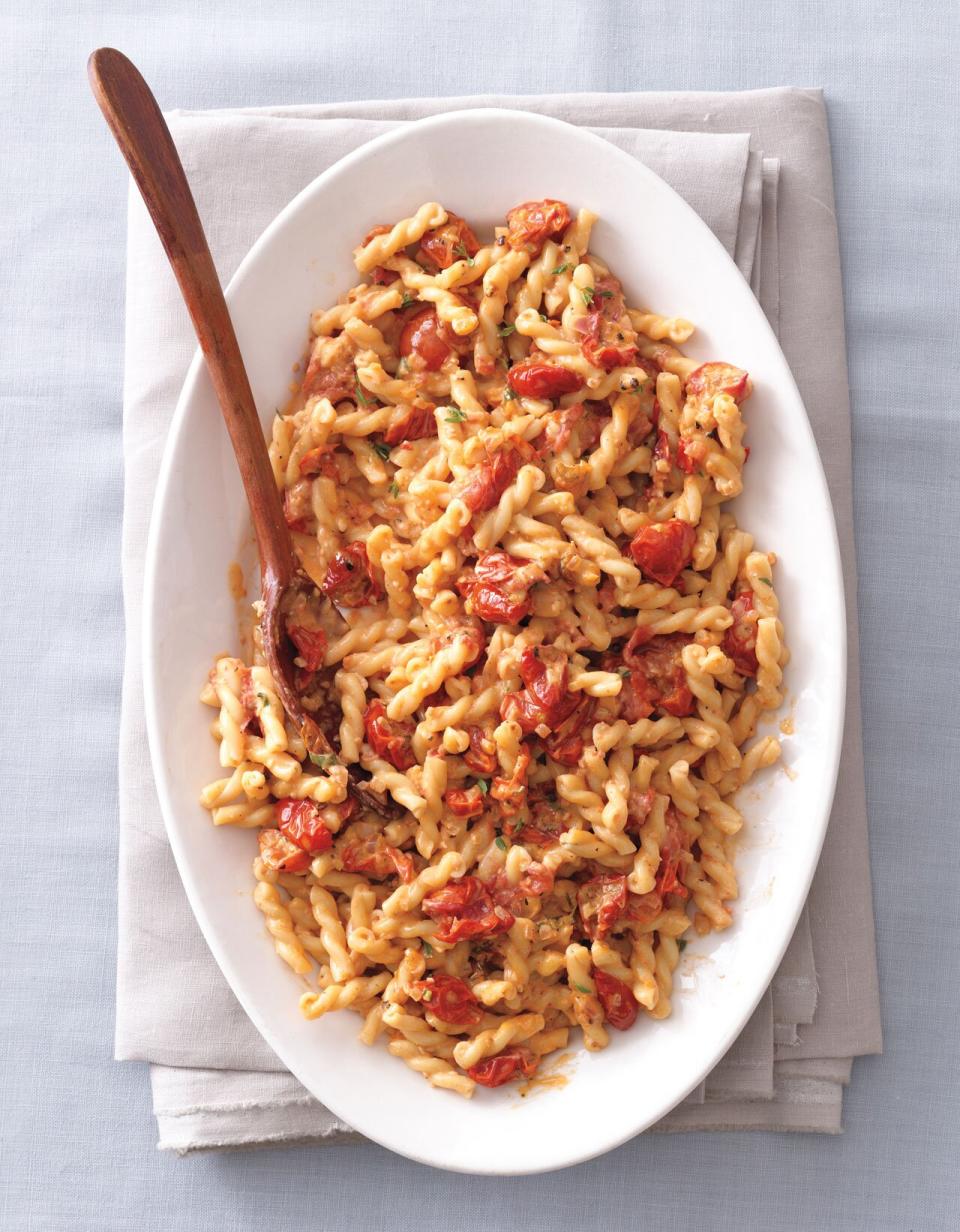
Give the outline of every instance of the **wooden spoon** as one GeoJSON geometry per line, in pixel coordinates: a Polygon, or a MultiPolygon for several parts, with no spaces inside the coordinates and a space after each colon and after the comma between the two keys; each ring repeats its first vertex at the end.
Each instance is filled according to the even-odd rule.
{"type": "MultiPolygon", "coordinates": [[[[208,368],[234,450],[251,513],[260,559],[263,612],[261,618],[264,652],[282,704],[314,757],[336,756],[327,736],[305,711],[294,685],[294,649],[285,630],[284,614],[299,593],[317,593],[314,584],[298,567],[260,422],[234,330],[196,206],[170,132],[151,91],[133,63],[115,48],[101,48],[92,53],[87,64],[92,91],[141,193],[178,282],[208,368]]],[[[350,791],[368,807],[386,817],[395,814],[393,807],[348,769],[350,791]]]]}

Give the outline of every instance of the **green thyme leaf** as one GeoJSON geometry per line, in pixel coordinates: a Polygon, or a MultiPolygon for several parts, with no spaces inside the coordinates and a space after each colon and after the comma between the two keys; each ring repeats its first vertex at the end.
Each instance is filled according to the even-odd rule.
{"type": "Polygon", "coordinates": [[[685,950],[688,944],[687,940],[683,939],[678,941],[678,949],[681,953],[685,950]]]}
{"type": "Polygon", "coordinates": [[[567,271],[570,267],[570,263],[564,262],[554,268],[551,272],[551,276],[558,276],[567,271]]]}
{"type": "Polygon", "coordinates": [[[486,779],[477,779],[476,784],[482,794],[487,794],[489,790],[489,785],[486,779]]]}
{"type": "Polygon", "coordinates": [[[433,957],[434,953],[432,946],[428,941],[424,939],[421,945],[422,951],[426,957],[430,958],[433,957]]]}
{"type": "Polygon", "coordinates": [[[766,577],[762,577],[758,580],[771,587],[772,587],[772,580],[766,577]]]}
{"type": "Polygon", "coordinates": [[[613,298],[613,291],[603,289],[598,292],[595,292],[603,298],[613,298]]]}
{"type": "Polygon", "coordinates": [[[355,388],[357,399],[362,405],[366,406],[370,405],[370,401],[365,395],[358,380],[355,384],[355,388]]]}
{"type": "Polygon", "coordinates": [[[263,707],[267,707],[271,704],[268,696],[262,692],[257,692],[257,698],[263,707]]]}
{"type": "Polygon", "coordinates": [[[619,675],[622,677],[629,677],[631,674],[631,669],[627,667],[620,667],[618,670],[619,675]]]}
{"type": "Polygon", "coordinates": [[[408,291],[404,291],[400,305],[401,310],[410,307],[415,302],[413,297],[409,293],[408,291]]]}
{"type": "Polygon", "coordinates": [[[538,315],[542,321],[546,322],[550,321],[548,316],[544,311],[539,311],[538,315]]]}
{"type": "Polygon", "coordinates": [[[507,842],[503,836],[497,836],[496,841],[495,839],[496,844],[501,850],[506,851],[508,846],[507,842]]]}
{"type": "Polygon", "coordinates": [[[383,442],[372,442],[372,447],[381,459],[386,460],[389,458],[391,450],[390,446],[383,442]]]}
{"type": "Polygon", "coordinates": [[[498,334],[502,337],[507,337],[516,331],[516,325],[513,323],[506,323],[498,327],[498,334]]]}
{"type": "Polygon", "coordinates": [[[472,267],[476,264],[474,258],[469,255],[464,243],[461,242],[454,247],[453,253],[466,261],[468,267],[472,267]]]}
{"type": "Polygon", "coordinates": [[[578,983],[574,982],[573,987],[581,993],[586,995],[590,995],[590,989],[578,983]]]}
{"type": "Polygon", "coordinates": [[[333,754],[317,754],[310,751],[309,756],[310,761],[316,766],[322,769],[328,769],[338,764],[338,758],[333,754]]]}
{"type": "Polygon", "coordinates": [[[453,406],[446,407],[448,413],[445,417],[445,422],[453,424],[463,423],[467,417],[466,413],[460,408],[453,406]]]}
{"type": "Polygon", "coordinates": [[[518,395],[516,393],[511,387],[507,386],[504,391],[503,396],[503,400],[506,401],[516,400],[518,395]]]}
{"type": "Polygon", "coordinates": [[[390,484],[389,488],[389,492],[392,497],[395,498],[399,497],[400,491],[398,483],[395,481],[390,484]]]}
{"type": "Polygon", "coordinates": [[[580,288],[582,297],[584,304],[588,307],[592,307],[594,296],[594,288],[590,287],[580,288]]]}

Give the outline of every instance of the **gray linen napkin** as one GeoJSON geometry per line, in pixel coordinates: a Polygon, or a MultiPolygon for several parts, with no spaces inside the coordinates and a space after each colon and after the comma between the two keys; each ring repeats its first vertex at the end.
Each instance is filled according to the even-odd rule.
{"type": "MultiPolygon", "coordinates": [[[[823,101],[813,92],[765,91],[741,95],[617,96],[455,100],[173,115],[172,124],[224,279],[281,204],[334,160],[397,121],[459,106],[512,105],[548,112],[592,127],[663,175],[703,216],[748,276],[774,326],[784,320],[783,339],[827,463],[852,588],[849,435],[839,273],[823,101]],[[815,284],[798,276],[807,260],[820,272],[815,284]]],[[[136,194],[130,211],[124,439],[126,470],[123,570],[128,632],[120,761],[121,792],[120,947],[118,965],[117,1057],[150,1061],[161,1146],[178,1150],[331,1137],[349,1131],[288,1076],[234,1001],[200,936],[185,900],[163,832],[145,748],[139,642],[143,547],[160,450],[193,342],[173,283],[136,194]]],[[[812,894],[814,929],[805,916],[769,993],[734,1048],[697,1092],[661,1124],[661,1128],[787,1128],[837,1131],[850,1056],[879,1049],[879,1027],[860,747],[855,622],[852,618],[851,672],[846,755],[825,859],[812,894]],[[850,978],[842,977],[829,939],[841,936],[850,978]]]]}

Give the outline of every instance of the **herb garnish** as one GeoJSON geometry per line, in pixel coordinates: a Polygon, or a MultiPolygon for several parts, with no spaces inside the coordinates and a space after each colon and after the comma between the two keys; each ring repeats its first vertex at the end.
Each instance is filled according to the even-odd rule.
{"type": "Polygon", "coordinates": [[[590,989],[578,983],[574,982],[573,986],[576,990],[585,995],[590,995],[590,989]]]}
{"type": "Polygon", "coordinates": [[[445,422],[453,424],[458,424],[464,422],[467,417],[466,413],[458,407],[450,406],[445,409],[449,412],[445,417],[445,422]]]}
{"type": "Polygon", "coordinates": [[[328,769],[339,764],[336,755],[332,754],[317,754],[311,751],[308,755],[311,762],[316,766],[322,769],[328,769]]]}
{"type": "Polygon", "coordinates": [[[475,265],[475,259],[469,255],[463,242],[461,242],[454,247],[454,254],[465,260],[469,268],[475,265]]]}
{"type": "Polygon", "coordinates": [[[501,850],[506,851],[508,846],[507,842],[503,836],[497,836],[495,843],[501,850]]]}
{"type": "Polygon", "coordinates": [[[389,458],[391,450],[390,446],[383,442],[372,442],[372,447],[377,454],[381,459],[386,460],[389,458]]]}
{"type": "Polygon", "coordinates": [[[677,944],[678,944],[678,949],[681,953],[686,949],[688,942],[684,939],[680,939],[677,944]]]}
{"type": "Polygon", "coordinates": [[[421,945],[422,951],[427,958],[433,957],[434,953],[432,946],[427,940],[423,939],[421,945]]]}
{"type": "Polygon", "coordinates": [[[394,480],[389,487],[389,492],[391,496],[395,498],[399,497],[400,491],[398,483],[394,480]]]}
{"type": "Polygon", "coordinates": [[[507,386],[504,391],[502,397],[504,401],[516,400],[518,396],[514,390],[511,387],[507,386]]]}
{"type": "Polygon", "coordinates": [[[370,405],[370,401],[364,394],[359,381],[356,381],[355,388],[357,399],[362,405],[366,406],[370,405]]]}
{"type": "Polygon", "coordinates": [[[570,268],[570,264],[567,261],[554,268],[551,272],[551,276],[558,276],[564,273],[570,268]]]}
{"type": "Polygon", "coordinates": [[[476,785],[482,794],[487,794],[489,790],[489,785],[486,779],[476,779],[476,785]]]}
{"type": "Polygon", "coordinates": [[[415,302],[413,297],[405,289],[400,305],[400,309],[405,309],[411,306],[415,302]]]}
{"type": "Polygon", "coordinates": [[[506,337],[515,332],[517,326],[513,323],[505,323],[498,327],[498,334],[502,337],[506,337]]]}
{"type": "Polygon", "coordinates": [[[585,287],[580,289],[581,294],[584,304],[588,307],[592,307],[595,292],[593,287],[585,287]]]}

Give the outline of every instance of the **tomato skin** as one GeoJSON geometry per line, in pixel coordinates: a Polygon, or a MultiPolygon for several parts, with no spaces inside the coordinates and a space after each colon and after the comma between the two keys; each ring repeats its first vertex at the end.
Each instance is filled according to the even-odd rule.
{"type": "Polygon", "coordinates": [[[329,368],[322,368],[319,359],[310,359],[301,387],[301,393],[306,397],[314,396],[328,399],[333,403],[355,397],[357,379],[355,369],[350,361],[342,361],[329,368]]]}
{"type": "Polygon", "coordinates": [[[393,419],[383,434],[386,445],[394,446],[403,442],[426,438],[438,435],[434,406],[413,406],[393,419]]]}
{"type": "Polygon", "coordinates": [[[366,234],[361,242],[360,247],[364,249],[375,237],[389,233],[391,229],[388,225],[380,224],[370,229],[366,234]]]}
{"type": "Polygon", "coordinates": [[[748,396],[750,391],[750,380],[747,372],[732,365],[720,362],[710,362],[702,365],[691,373],[687,380],[685,388],[687,395],[702,398],[725,394],[733,398],[738,404],[748,396]]]}
{"type": "Polygon", "coordinates": [[[399,341],[399,352],[401,356],[408,357],[416,355],[426,371],[437,371],[454,350],[447,340],[445,327],[440,323],[434,306],[427,306],[410,317],[402,330],[399,341]]]}
{"type": "Polygon", "coordinates": [[[388,761],[398,770],[405,771],[411,768],[416,762],[411,743],[415,728],[411,720],[393,721],[386,716],[386,704],[378,698],[371,701],[366,707],[363,718],[367,740],[376,755],[388,761]]]}
{"type": "Polygon", "coordinates": [[[584,381],[583,377],[575,371],[558,365],[534,360],[530,360],[516,365],[510,369],[507,379],[509,385],[517,395],[527,397],[542,399],[554,399],[582,388],[584,381]]]}
{"type": "Polygon", "coordinates": [[[364,543],[358,541],[349,544],[335,555],[320,588],[339,606],[349,608],[363,607],[379,601],[384,593],[373,571],[364,543]]]}
{"type": "Polygon", "coordinates": [[[522,742],[511,778],[500,777],[492,779],[489,795],[499,803],[501,814],[507,817],[514,816],[526,805],[527,773],[532,754],[526,744],[522,742]]]}
{"type": "Polygon", "coordinates": [[[635,344],[620,327],[625,308],[621,284],[613,276],[606,276],[596,281],[592,306],[581,327],[583,332],[581,345],[584,356],[590,363],[607,371],[632,363],[636,359],[637,348],[635,344]]]}
{"type": "Polygon", "coordinates": [[[327,851],[333,846],[333,836],[323,821],[320,807],[312,800],[287,797],[277,801],[275,805],[275,815],[279,831],[287,839],[305,852],[314,855],[327,851]]]}
{"type": "Polygon", "coordinates": [[[427,232],[421,240],[419,253],[438,269],[446,269],[465,256],[471,258],[475,256],[480,246],[471,228],[463,218],[448,212],[447,221],[439,227],[427,232]]]}
{"type": "Polygon", "coordinates": [[[525,648],[520,658],[519,671],[525,687],[522,692],[507,695],[501,705],[501,716],[505,719],[515,719],[527,734],[545,726],[552,733],[570,717],[581,703],[581,696],[568,690],[568,660],[566,655],[548,646],[525,648]]]}
{"type": "Polygon", "coordinates": [[[496,771],[498,763],[495,751],[491,748],[483,747],[488,743],[493,746],[492,736],[483,728],[476,725],[468,729],[470,741],[470,747],[463,755],[464,764],[474,773],[482,777],[490,776],[496,771]]]}
{"type": "Polygon", "coordinates": [[[679,879],[679,872],[686,850],[687,839],[675,809],[671,806],[667,809],[666,820],[666,833],[660,847],[660,863],[654,892],[661,896],[674,894],[687,899],[689,892],[679,879]]]}
{"type": "Polygon", "coordinates": [[[665,522],[654,523],[640,528],[629,545],[629,553],[645,575],[666,587],[671,587],[681,572],[691,561],[696,532],[692,526],[675,517],[665,522]]]}
{"type": "Polygon", "coordinates": [[[503,907],[495,904],[489,891],[475,876],[468,876],[449,883],[423,900],[422,911],[441,924],[435,935],[439,942],[452,944],[458,941],[483,936],[491,936],[510,930],[516,918],[503,907]]]}
{"type": "Polygon", "coordinates": [[[552,199],[546,199],[539,201],[529,201],[516,206],[507,213],[508,242],[511,248],[527,250],[532,256],[538,254],[548,238],[559,238],[570,224],[570,212],[568,206],[563,202],[552,199]]]}
{"type": "Polygon", "coordinates": [[[486,1058],[467,1070],[468,1075],[479,1085],[491,1088],[499,1087],[520,1077],[529,1078],[535,1073],[540,1060],[531,1050],[518,1046],[513,1046],[492,1057],[486,1058]]]}
{"type": "Polygon", "coordinates": [[[344,871],[364,874],[376,880],[382,880],[397,875],[404,884],[408,884],[416,875],[414,862],[408,854],[388,844],[382,833],[349,837],[337,853],[344,871]]]}
{"type": "Polygon", "coordinates": [[[622,915],[627,905],[627,876],[602,873],[581,884],[577,894],[578,907],[584,932],[592,940],[602,939],[610,932],[622,915]]]}
{"type": "Polygon", "coordinates": [[[631,670],[629,681],[635,706],[633,720],[648,717],[656,708],[682,719],[692,713],[694,701],[682,662],[682,650],[692,639],[682,634],[661,635],[650,638],[644,629],[638,628],[631,636],[623,651],[623,660],[631,670]]]}
{"type": "Polygon", "coordinates": [[[598,997],[603,1008],[605,1020],[615,1029],[623,1031],[633,1026],[638,1015],[638,1005],[629,986],[619,979],[601,970],[594,968],[593,975],[598,997]]]}
{"type": "Polygon", "coordinates": [[[651,923],[663,912],[663,903],[662,896],[655,890],[643,895],[639,895],[632,892],[628,892],[625,918],[636,923],[645,924],[651,923]]]}
{"type": "Polygon", "coordinates": [[[301,479],[283,491],[283,509],[285,522],[290,529],[304,534],[310,530],[313,514],[311,500],[311,482],[307,479],[301,479]]]}
{"type": "Polygon", "coordinates": [[[454,788],[447,790],[444,796],[445,804],[456,817],[467,818],[477,816],[483,812],[484,806],[484,797],[479,787],[475,786],[471,788],[454,788]]]}
{"type": "Polygon", "coordinates": [[[287,632],[304,662],[303,665],[306,671],[311,672],[317,671],[323,666],[327,649],[327,638],[322,629],[309,629],[303,626],[293,625],[288,625],[287,632]]]}
{"type": "Polygon", "coordinates": [[[702,440],[691,440],[681,436],[678,441],[676,459],[678,467],[686,474],[693,474],[697,473],[703,462],[706,450],[706,446],[702,440]]]}
{"type": "Polygon", "coordinates": [[[730,608],[734,623],[726,630],[721,646],[724,653],[733,660],[736,671],[745,676],[755,676],[758,670],[758,662],[756,652],[757,622],[758,616],[756,612],[753,591],[746,588],[736,596],[730,608]]]}
{"type": "Polygon", "coordinates": [[[560,835],[569,828],[568,820],[561,810],[553,808],[545,801],[538,801],[533,807],[533,819],[517,826],[515,822],[513,830],[505,826],[505,831],[514,842],[526,845],[532,844],[546,848],[556,846],[559,842],[560,835]]]}
{"type": "Polygon", "coordinates": [[[309,868],[311,861],[310,853],[304,850],[276,829],[262,829],[257,836],[262,860],[268,867],[279,872],[300,873],[309,868]]]}
{"type": "Polygon", "coordinates": [[[390,285],[399,279],[400,275],[395,271],[389,269],[383,266],[376,266],[371,272],[370,277],[371,281],[374,285],[383,286],[390,285]]]}
{"type": "Polygon", "coordinates": [[[481,465],[477,473],[462,490],[461,497],[474,514],[485,512],[495,507],[503,493],[515,478],[526,456],[533,456],[533,449],[524,441],[512,445],[506,444],[481,465]]]}
{"type": "Polygon", "coordinates": [[[414,996],[433,1014],[443,1022],[460,1026],[475,1026],[483,1019],[483,1009],[470,987],[462,979],[440,972],[413,982],[411,986],[414,996]]]}

